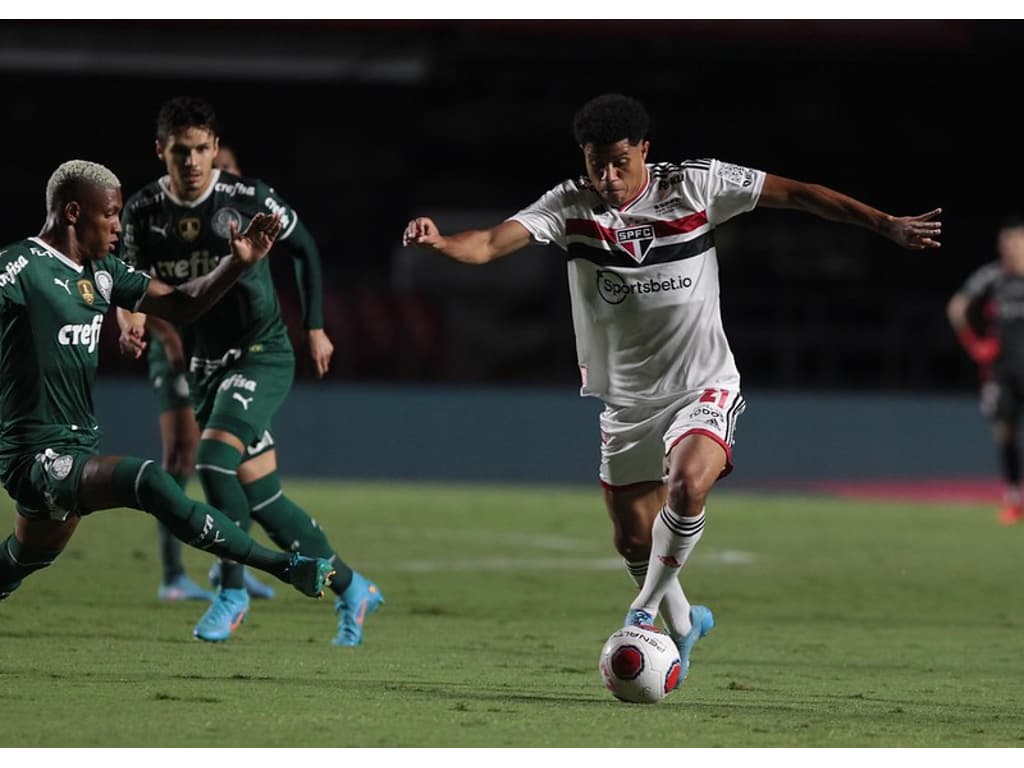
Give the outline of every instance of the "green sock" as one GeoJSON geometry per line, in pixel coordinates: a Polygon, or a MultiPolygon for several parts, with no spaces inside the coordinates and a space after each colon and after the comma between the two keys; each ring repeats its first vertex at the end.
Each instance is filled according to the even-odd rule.
{"type": "Polygon", "coordinates": [[[34,572],[50,565],[61,552],[35,549],[24,546],[12,533],[7,539],[0,543],[0,600],[4,599],[17,588],[25,577],[34,572]]]}
{"type": "MultiPolygon", "coordinates": [[[[182,542],[164,525],[158,522],[159,548],[163,574],[163,583],[168,584],[184,573],[182,558],[182,542]]],[[[188,475],[170,474],[183,492],[186,488],[188,483],[188,475]]]]}
{"type": "Polygon", "coordinates": [[[329,559],[335,567],[336,572],[330,583],[331,590],[340,595],[352,582],[352,571],[332,548],[321,527],[300,507],[284,495],[278,474],[274,472],[242,487],[250,503],[252,517],[262,526],[272,540],[281,548],[288,551],[299,551],[304,555],[329,559]]]}
{"type": "Polygon", "coordinates": [[[188,498],[170,476],[154,462],[133,458],[123,458],[114,469],[111,484],[118,502],[124,506],[143,510],[152,514],[162,522],[179,538],[189,545],[228,559],[247,564],[272,574],[283,581],[287,581],[289,555],[262,547],[230,519],[214,507],[188,498]]]}
{"type": "MultiPolygon", "coordinates": [[[[248,500],[236,474],[242,455],[233,447],[217,440],[205,439],[200,441],[196,456],[196,469],[208,503],[220,510],[238,525],[241,530],[247,532],[251,525],[251,519],[248,500]]],[[[225,561],[222,565],[221,588],[244,589],[244,567],[236,562],[225,561]]]]}

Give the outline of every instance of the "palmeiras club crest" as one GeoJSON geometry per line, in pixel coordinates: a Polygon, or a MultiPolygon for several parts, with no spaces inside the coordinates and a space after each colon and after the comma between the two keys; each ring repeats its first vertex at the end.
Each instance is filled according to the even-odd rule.
{"type": "Polygon", "coordinates": [[[650,224],[616,230],[616,240],[619,247],[638,263],[642,263],[653,243],[655,238],[654,229],[650,224]]]}

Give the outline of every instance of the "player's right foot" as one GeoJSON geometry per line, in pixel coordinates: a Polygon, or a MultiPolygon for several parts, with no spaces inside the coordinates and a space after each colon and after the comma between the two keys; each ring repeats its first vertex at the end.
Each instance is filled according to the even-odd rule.
{"type": "MultiPolygon", "coordinates": [[[[276,594],[274,589],[270,586],[260,581],[254,574],[251,568],[244,569],[244,586],[250,597],[254,599],[272,599],[276,594]]],[[[221,565],[220,561],[215,561],[208,572],[208,578],[211,585],[215,588],[220,587],[221,575],[221,565]]]]}
{"type": "Polygon", "coordinates": [[[289,583],[302,593],[311,597],[321,597],[331,576],[336,572],[329,560],[304,556],[294,552],[289,559],[287,578],[289,583]]]}
{"type": "Polygon", "coordinates": [[[637,608],[630,608],[627,612],[623,626],[653,626],[654,622],[654,616],[645,610],[637,608]]]}
{"type": "Polygon", "coordinates": [[[1000,524],[1007,525],[1012,525],[1020,522],[1024,517],[1024,506],[1017,504],[1006,504],[1001,508],[997,519],[1000,524]]]}
{"type": "Polygon", "coordinates": [[[710,609],[701,605],[692,605],[690,611],[691,629],[686,635],[673,637],[680,654],[681,672],[677,686],[683,682],[687,675],[690,662],[689,660],[690,654],[697,641],[708,633],[715,625],[713,615],[710,609]]]}
{"type": "Polygon", "coordinates": [[[231,635],[243,622],[248,612],[249,606],[249,598],[245,589],[230,589],[220,588],[217,593],[215,599],[194,628],[193,633],[196,638],[209,642],[220,642],[228,639],[231,635]]]}
{"type": "Polygon", "coordinates": [[[362,644],[364,619],[377,610],[385,600],[378,586],[357,572],[353,572],[352,582],[342,595],[335,601],[335,610],[339,618],[337,634],[331,643],[336,646],[353,647],[362,644]]]}
{"type": "Polygon", "coordinates": [[[191,600],[203,600],[210,601],[214,599],[214,594],[201,588],[185,574],[181,573],[171,581],[160,585],[157,596],[159,601],[168,602],[191,600]]]}

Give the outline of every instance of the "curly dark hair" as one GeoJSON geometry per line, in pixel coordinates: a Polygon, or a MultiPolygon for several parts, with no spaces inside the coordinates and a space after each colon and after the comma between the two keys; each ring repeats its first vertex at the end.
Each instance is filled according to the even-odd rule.
{"type": "Polygon", "coordinates": [[[577,142],[581,145],[589,144],[602,145],[613,144],[626,138],[632,146],[647,138],[650,120],[646,109],[640,102],[630,97],[619,94],[605,94],[594,98],[586,103],[576,112],[573,123],[574,134],[577,142]]]}
{"type": "Polygon", "coordinates": [[[184,129],[193,128],[204,128],[209,130],[215,135],[219,135],[220,130],[219,122],[212,105],[201,99],[193,97],[175,97],[164,103],[158,112],[156,131],[157,139],[163,142],[172,134],[184,129]]]}

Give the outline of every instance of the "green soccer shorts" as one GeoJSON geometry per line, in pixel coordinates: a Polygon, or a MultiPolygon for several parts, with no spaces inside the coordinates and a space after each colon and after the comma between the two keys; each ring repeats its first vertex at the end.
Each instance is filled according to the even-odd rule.
{"type": "Polygon", "coordinates": [[[85,514],[89,511],[79,508],[79,486],[83,469],[87,461],[97,454],[81,447],[43,448],[39,453],[14,457],[1,468],[4,486],[15,501],[18,514],[31,519],[64,520],[73,515],[85,514]]]}
{"type": "Polygon", "coordinates": [[[294,376],[294,355],[289,352],[275,352],[271,353],[251,352],[244,357],[229,363],[206,377],[201,382],[193,381],[193,399],[197,421],[201,429],[223,430],[237,436],[247,447],[260,441],[269,428],[273,417],[284,401],[290,391],[294,376]]]}

